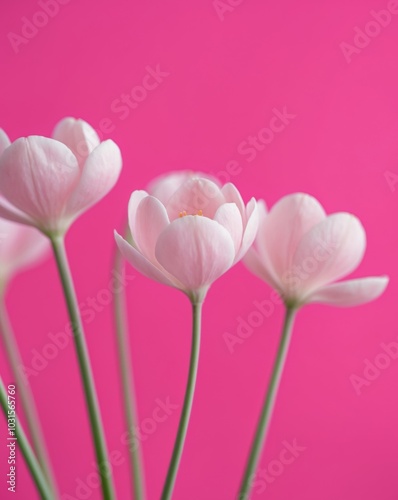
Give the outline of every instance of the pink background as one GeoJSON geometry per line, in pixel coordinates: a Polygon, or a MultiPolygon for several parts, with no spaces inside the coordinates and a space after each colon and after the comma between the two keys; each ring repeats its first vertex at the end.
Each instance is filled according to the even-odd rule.
{"type": "MultiPolygon", "coordinates": [[[[211,0],[203,2],[66,1],[46,23],[39,1],[3,1],[0,22],[1,67],[0,124],[12,138],[34,134],[48,135],[57,121],[67,115],[82,117],[116,141],[123,151],[124,167],[120,182],[109,196],[75,223],[67,241],[79,297],[87,312],[89,297],[98,298],[109,283],[114,229],[122,227],[131,190],[144,187],[155,176],[171,169],[197,169],[217,174],[235,160],[239,173],[231,178],[248,201],[249,196],[264,197],[270,206],[284,194],[301,190],[317,196],[328,212],[349,211],[359,216],[368,232],[368,251],[355,276],[390,274],[391,284],[381,299],[369,305],[346,310],[321,306],[308,306],[299,315],[266,450],[261,459],[261,469],[275,471],[255,487],[251,500],[375,500],[398,499],[398,440],[397,411],[398,360],[390,360],[390,366],[372,374],[375,379],[355,392],[350,376],[363,376],[366,359],[383,363],[381,343],[397,341],[397,219],[398,133],[397,67],[398,13],[383,28],[373,22],[372,11],[398,8],[387,0],[274,2],[225,0],[228,10],[218,14],[211,0]],[[284,110],[295,117],[256,154],[245,153],[245,142],[270,124],[274,109],[284,110]],[[142,82],[148,70],[159,65],[163,80],[145,96],[135,88],[135,108],[122,113],[118,100],[142,82]],[[282,471],[276,462],[285,442],[296,441],[304,450],[282,471]],[[22,34],[23,17],[47,25],[13,48],[9,33],[22,34]],[[372,38],[360,35],[354,52],[345,56],[340,43],[354,44],[355,27],[368,30],[372,38]]],[[[269,298],[271,289],[238,265],[213,285],[204,308],[202,355],[192,419],[174,495],[175,500],[234,500],[263,397],[281,326],[281,306],[230,353],[223,337],[226,331],[236,336],[239,317],[246,320],[255,308],[252,302],[269,298]]],[[[159,398],[181,406],[187,373],[190,342],[190,306],[183,294],[145,279],[129,268],[127,273],[137,275],[127,286],[131,321],[131,346],[136,374],[140,421],[146,427],[159,398]]],[[[31,379],[60,487],[65,498],[101,498],[97,487],[82,496],[76,492],[78,478],[86,483],[95,466],[74,351],[71,343],[31,379]]],[[[50,260],[13,280],[7,301],[26,366],[31,366],[36,350],[43,353],[50,335],[64,330],[67,318],[54,263],[50,260]]],[[[111,304],[87,314],[86,331],[110,449],[119,451],[125,459],[114,470],[120,500],[130,498],[126,445],[120,440],[126,428],[122,415],[111,304]]],[[[180,411],[176,410],[143,441],[149,500],[159,498],[177,428],[180,411]]],[[[17,494],[13,498],[35,500],[36,494],[20,456],[17,494]]],[[[7,383],[13,382],[4,356],[0,353],[1,372],[7,383]]],[[[6,471],[5,440],[0,443],[0,471],[6,471]]],[[[0,498],[8,498],[4,474],[0,475],[0,498]]],[[[1,436],[5,436],[5,422],[0,419],[1,436]]]]}

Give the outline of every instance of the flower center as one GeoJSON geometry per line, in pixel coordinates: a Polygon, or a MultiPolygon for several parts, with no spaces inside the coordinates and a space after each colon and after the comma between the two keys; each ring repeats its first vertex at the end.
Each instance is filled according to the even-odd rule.
{"type": "MultiPolygon", "coordinates": [[[[188,215],[189,215],[191,214],[186,214],[188,213],[184,210],[179,212],[179,216],[180,218],[184,217],[188,215]]],[[[193,214],[191,215],[203,216],[203,211],[201,210],[197,210],[199,211],[195,214],[193,214]]]]}

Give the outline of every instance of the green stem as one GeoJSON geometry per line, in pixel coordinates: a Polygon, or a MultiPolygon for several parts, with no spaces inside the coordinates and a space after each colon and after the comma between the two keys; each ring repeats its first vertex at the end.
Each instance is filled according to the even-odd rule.
{"type": "Polygon", "coordinates": [[[197,376],[200,346],[201,316],[202,303],[196,304],[192,303],[193,319],[193,333],[190,364],[188,380],[183,407],[173,452],[162,495],[160,500],[170,500],[173,490],[179,465],[181,458],[190,418],[197,376]]]}
{"type": "MultiPolygon", "coordinates": [[[[120,292],[116,292],[114,298],[114,314],[117,338],[117,346],[122,384],[124,409],[127,426],[130,432],[138,423],[134,387],[133,373],[130,356],[130,348],[128,336],[128,318],[126,304],[125,292],[123,288],[120,292]]],[[[142,459],[141,445],[134,447],[130,447],[130,463],[132,484],[135,500],[143,500],[145,497],[145,486],[142,459]]],[[[122,273],[124,268],[123,263],[124,261],[119,251],[116,249],[114,267],[118,272],[122,273]]]]}
{"type": "Polygon", "coordinates": [[[296,311],[294,308],[287,306],[282,334],[268,389],[251,449],[238,496],[238,500],[248,500],[255,471],[266,439],[270,424],[283,371],[288,351],[293,329],[293,325],[296,311]]]}
{"type": "MultiPolygon", "coordinates": [[[[16,421],[15,430],[15,435],[16,441],[20,449],[37,488],[40,494],[42,500],[52,500],[55,498],[49,488],[46,477],[45,477],[33,451],[30,445],[26,435],[18,419],[15,417],[16,421]]],[[[8,401],[8,394],[2,379],[0,377],[0,403],[4,412],[6,419],[8,418],[8,412],[9,408],[8,401]]]]}
{"type": "Polygon", "coordinates": [[[101,478],[102,492],[104,500],[113,500],[115,497],[111,471],[109,469],[110,464],[108,458],[105,436],[101,418],[98,399],[95,387],[94,379],[91,366],[78,304],[71,274],[65,249],[64,240],[62,236],[51,236],[50,238],[62,284],[72,328],[74,333],[73,336],[84,390],[96,455],[99,474],[101,478]]]}
{"type": "Polygon", "coordinates": [[[4,295],[0,291],[0,335],[2,339],[18,392],[24,414],[26,418],[27,428],[32,441],[34,451],[42,470],[55,497],[58,496],[55,480],[48,456],[42,431],[30,385],[21,372],[22,360],[16,339],[10,323],[4,299],[4,295]]]}

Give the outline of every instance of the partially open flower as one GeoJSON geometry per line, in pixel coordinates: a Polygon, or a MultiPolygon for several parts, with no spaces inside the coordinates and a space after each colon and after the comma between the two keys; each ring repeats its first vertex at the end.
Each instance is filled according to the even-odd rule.
{"type": "Polygon", "coordinates": [[[366,235],[362,225],[356,217],[347,213],[337,213],[327,216],[323,208],[315,198],[305,194],[297,193],[285,197],[276,203],[267,214],[264,202],[259,202],[260,221],[258,234],[252,247],[245,256],[244,263],[253,273],[268,283],[280,293],[286,303],[291,306],[298,306],[312,302],[319,302],[339,306],[352,306],[361,304],[375,299],[383,293],[388,283],[388,277],[384,276],[350,280],[334,283],[355,270],[362,260],[366,246],[366,235]]]}
{"type": "Polygon", "coordinates": [[[122,163],[120,151],[117,145],[111,140],[101,142],[93,128],[84,121],[66,117],[58,123],[51,138],[36,136],[18,139],[11,144],[4,132],[0,130],[0,216],[10,220],[37,227],[46,234],[64,233],[78,216],[106,195],[114,186],[120,174],[122,163]]]}
{"type": "Polygon", "coordinates": [[[221,188],[209,178],[185,173],[180,175],[173,173],[169,178],[163,177],[160,183],[152,183],[150,187],[154,197],[145,191],[133,191],[129,204],[129,224],[133,240],[132,246],[116,233],[116,240],[120,250],[126,259],[143,274],[159,282],[181,289],[195,302],[202,301],[210,285],[233,265],[242,258],[254,240],[258,225],[257,202],[252,198],[246,207],[234,185],[227,184],[221,188]]]}

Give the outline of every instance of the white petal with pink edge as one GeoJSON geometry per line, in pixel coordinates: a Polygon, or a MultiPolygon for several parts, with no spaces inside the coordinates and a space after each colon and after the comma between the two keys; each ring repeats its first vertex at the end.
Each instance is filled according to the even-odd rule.
{"type": "Polygon", "coordinates": [[[284,197],[275,204],[270,211],[265,219],[261,229],[261,238],[265,245],[260,247],[266,250],[275,272],[278,276],[282,276],[286,270],[292,266],[294,256],[300,241],[309,230],[320,222],[325,219],[326,215],[322,207],[316,199],[309,195],[299,193],[295,193],[284,197]]]}
{"type": "Polygon", "coordinates": [[[212,219],[220,206],[225,203],[225,198],[218,186],[210,180],[202,178],[192,178],[182,184],[180,188],[173,194],[167,203],[166,207],[170,220],[172,221],[178,218],[180,214],[193,215],[203,214],[204,216],[212,219]]]}
{"type": "Polygon", "coordinates": [[[241,247],[236,257],[235,262],[239,261],[246,253],[255,240],[258,231],[259,221],[259,213],[256,200],[253,197],[249,202],[246,208],[246,213],[245,217],[247,221],[244,231],[242,241],[241,247]]]}
{"type": "Polygon", "coordinates": [[[348,280],[341,282],[328,285],[317,290],[307,298],[306,303],[312,302],[323,303],[335,306],[346,307],[361,305],[374,300],[380,296],[385,290],[390,279],[386,276],[379,277],[370,277],[348,280]]]}
{"type": "Polygon", "coordinates": [[[349,274],[361,263],[366,247],[366,234],[360,221],[353,214],[343,213],[337,213],[328,217],[305,234],[299,244],[293,260],[293,266],[301,270],[301,281],[297,290],[300,296],[306,296],[317,289],[342,278],[349,274]]]}
{"type": "Polygon", "coordinates": [[[145,257],[151,261],[156,261],[155,252],[156,243],[162,231],[166,229],[170,222],[165,208],[159,200],[152,196],[145,196],[139,204],[136,212],[134,232],[134,240],[137,247],[145,257]]]}
{"type": "Polygon", "coordinates": [[[115,231],[115,239],[118,247],[124,258],[136,269],[143,275],[160,283],[170,286],[180,288],[178,282],[171,279],[157,267],[155,266],[138,251],[127,242],[115,231]]]}
{"type": "Polygon", "coordinates": [[[122,166],[122,159],[119,147],[111,140],[108,140],[101,143],[88,157],[83,167],[80,180],[76,188],[67,203],[66,213],[71,215],[78,214],[93,205],[105,196],[115,185],[120,175],[122,166]]]}
{"type": "Polygon", "coordinates": [[[3,152],[11,143],[8,136],[3,129],[0,129],[0,156],[3,152]]]}
{"type": "Polygon", "coordinates": [[[173,276],[181,282],[186,290],[193,291],[197,290],[212,283],[232,266],[235,254],[233,241],[228,231],[217,222],[208,218],[199,216],[186,216],[172,222],[161,234],[157,243],[155,252],[158,262],[173,276]]]}
{"type": "Polygon", "coordinates": [[[80,173],[76,158],[65,145],[55,140],[37,136],[18,139],[7,148],[0,157],[0,170],[1,180],[0,191],[7,201],[35,221],[39,225],[49,229],[56,229],[61,223],[67,201],[80,180],[80,173]]]}
{"type": "Polygon", "coordinates": [[[66,145],[73,153],[77,158],[80,168],[82,168],[89,154],[100,144],[100,140],[95,130],[86,122],[84,120],[68,117],[63,119],[55,126],[52,137],[66,145]]]}
{"type": "Polygon", "coordinates": [[[243,233],[243,226],[241,214],[238,208],[235,203],[226,203],[219,207],[213,219],[223,226],[229,233],[234,243],[235,254],[237,254],[241,246],[242,239],[243,233]]]}

